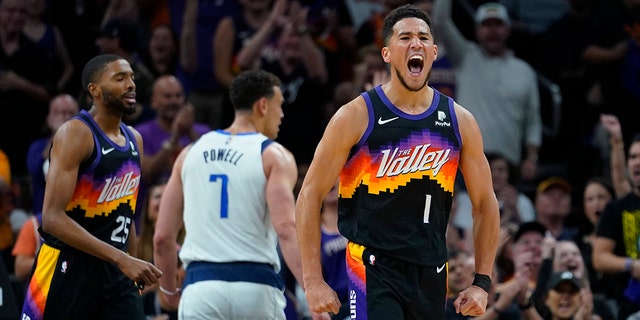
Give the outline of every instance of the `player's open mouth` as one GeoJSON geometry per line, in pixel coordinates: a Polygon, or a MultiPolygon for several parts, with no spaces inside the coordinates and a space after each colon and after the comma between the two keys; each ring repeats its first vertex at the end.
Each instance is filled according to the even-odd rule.
{"type": "Polygon", "coordinates": [[[419,74],[422,70],[424,65],[424,61],[422,56],[416,55],[414,55],[409,58],[408,65],[408,67],[409,71],[413,74],[419,74]]]}

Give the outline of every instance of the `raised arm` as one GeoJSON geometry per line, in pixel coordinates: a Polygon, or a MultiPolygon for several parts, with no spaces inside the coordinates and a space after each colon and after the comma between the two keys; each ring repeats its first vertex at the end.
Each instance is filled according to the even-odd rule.
{"type": "Polygon", "coordinates": [[[287,0],[275,0],[273,4],[271,13],[267,19],[257,32],[246,42],[241,50],[238,54],[238,64],[241,70],[246,70],[251,69],[256,65],[256,61],[259,61],[261,51],[264,45],[265,45],[272,35],[282,25],[285,18],[285,14],[287,7],[287,0]]]}
{"type": "Polygon", "coordinates": [[[216,30],[213,43],[214,61],[213,61],[215,68],[215,76],[218,83],[225,88],[229,88],[232,81],[235,76],[232,70],[233,64],[232,62],[233,58],[233,52],[234,40],[236,33],[233,23],[233,19],[231,16],[227,16],[220,21],[216,30]]]}
{"type": "Polygon", "coordinates": [[[54,26],[55,42],[55,50],[61,61],[62,65],[62,73],[59,78],[56,87],[58,92],[62,92],[73,75],[74,69],[74,65],[70,58],[68,50],[63,37],[61,33],[58,28],[54,26]]]}
{"type": "Polygon", "coordinates": [[[452,0],[434,0],[433,21],[437,42],[443,43],[447,52],[447,56],[455,67],[459,66],[462,62],[465,53],[470,42],[464,37],[455,24],[452,18],[452,0]]]}
{"type": "Polygon", "coordinates": [[[605,114],[600,115],[600,123],[607,132],[609,136],[609,147],[611,179],[616,198],[619,198],[631,192],[632,191],[632,187],[626,172],[626,162],[625,149],[621,126],[618,119],[615,115],[605,114]]]}
{"type": "Polygon", "coordinates": [[[186,0],[184,9],[182,30],[180,36],[180,51],[179,49],[180,57],[180,64],[187,74],[192,74],[196,72],[197,64],[197,47],[196,34],[199,5],[199,0],[186,0]]]}
{"type": "Polygon", "coordinates": [[[307,23],[308,7],[302,7],[299,2],[296,1],[291,3],[289,16],[292,23],[292,27],[294,31],[299,33],[301,38],[301,54],[303,63],[307,71],[309,78],[320,83],[326,82],[328,77],[328,73],[323,53],[313,39],[307,29],[307,23]]]}

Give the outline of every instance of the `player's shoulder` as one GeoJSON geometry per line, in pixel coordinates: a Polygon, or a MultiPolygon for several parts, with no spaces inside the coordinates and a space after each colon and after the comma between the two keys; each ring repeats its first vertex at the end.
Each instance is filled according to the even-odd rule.
{"type": "Polygon", "coordinates": [[[349,128],[360,121],[360,122],[364,123],[368,123],[368,108],[365,100],[362,95],[359,95],[350,101],[341,106],[334,114],[331,119],[329,123],[330,126],[337,126],[349,128]]]}
{"type": "Polygon", "coordinates": [[[61,151],[58,154],[68,158],[74,156],[85,158],[92,153],[95,147],[94,140],[95,133],[92,130],[87,123],[77,118],[72,118],[61,125],[54,135],[53,141],[53,145],[58,147],[55,148],[61,151]]]}
{"type": "Polygon", "coordinates": [[[346,113],[360,112],[365,111],[366,113],[367,105],[366,107],[366,102],[362,94],[359,94],[359,95],[355,97],[351,100],[343,105],[338,109],[338,112],[342,111],[346,113]]]}
{"type": "Polygon", "coordinates": [[[474,117],[472,113],[464,106],[460,104],[456,101],[452,99],[453,107],[454,113],[455,111],[456,116],[459,120],[460,121],[465,121],[474,119],[474,117]]]}
{"type": "Polygon", "coordinates": [[[284,146],[278,142],[272,140],[268,140],[268,144],[266,146],[263,151],[263,158],[274,158],[274,160],[287,162],[290,161],[294,161],[295,163],[295,158],[292,152],[284,146]]]}
{"type": "Polygon", "coordinates": [[[139,140],[143,138],[140,132],[134,127],[130,125],[127,125],[127,127],[134,136],[139,140]]]}
{"type": "Polygon", "coordinates": [[[54,137],[71,138],[77,139],[82,137],[88,134],[92,134],[92,131],[89,125],[84,121],[79,118],[74,117],[63,123],[56,132],[54,137]]]}

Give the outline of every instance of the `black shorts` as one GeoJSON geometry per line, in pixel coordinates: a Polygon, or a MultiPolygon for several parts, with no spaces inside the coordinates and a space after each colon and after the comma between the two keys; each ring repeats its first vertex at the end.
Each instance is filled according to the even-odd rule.
{"type": "Polygon", "coordinates": [[[60,250],[47,245],[43,244],[38,254],[33,273],[28,286],[22,313],[21,319],[105,319],[145,319],[140,291],[132,280],[127,277],[114,265],[90,255],[73,249],[60,250]]]}
{"type": "Polygon", "coordinates": [[[347,272],[350,280],[349,297],[349,303],[351,319],[364,320],[402,319],[406,320],[439,319],[444,319],[447,288],[447,267],[445,262],[442,266],[428,267],[402,261],[350,242],[347,247],[347,272]]]}

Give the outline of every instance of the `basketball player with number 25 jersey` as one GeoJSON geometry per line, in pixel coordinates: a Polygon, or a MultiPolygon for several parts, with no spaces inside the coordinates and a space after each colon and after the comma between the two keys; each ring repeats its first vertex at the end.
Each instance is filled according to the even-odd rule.
{"type": "Polygon", "coordinates": [[[89,60],[83,71],[83,84],[93,99],[93,105],[89,111],[82,111],[64,124],[55,134],[50,152],[50,166],[47,178],[40,233],[45,241],[37,256],[23,307],[22,319],[145,319],[139,288],[146,284],[154,284],[162,274],[156,267],[145,261],[135,258],[135,226],[133,222],[140,181],[140,163],[142,140],[139,133],[122,123],[122,116],[135,110],[135,85],[131,68],[127,61],[116,55],[101,55],[89,60]]]}

